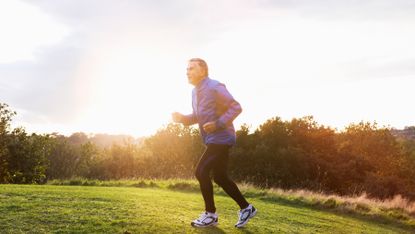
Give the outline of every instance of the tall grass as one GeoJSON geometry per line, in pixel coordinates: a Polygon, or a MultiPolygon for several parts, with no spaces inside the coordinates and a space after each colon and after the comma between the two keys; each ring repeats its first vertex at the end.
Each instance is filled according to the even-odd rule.
{"type": "Polygon", "coordinates": [[[362,215],[366,217],[372,218],[384,221],[392,220],[407,224],[415,228],[415,202],[409,200],[399,195],[394,196],[393,198],[384,200],[368,198],[366,193],[354,196],[342,196],[331,194],[326,194],[322,192],[314,192],[302,189],[294,190],[284,190],[279,188],[261,189],[249,184],[242,183],[238,186],[246,195],[254,197],[259,196],[263,199],[276,200],[282,200],[297,204],[301,204],[341,213],[362,215]]]}
{"type": "Polygon", "coordinates": [[[271,188],[266,192],[277,196],[284,197],[292,199],[298,199],[306,201],[311,204],[320,204],[324,207],[332,208],[337,207],[342,207],[347,209],[356,210],[361,210],[374,211],[379,210],[383,211],[390,210],[399,210],[415,218],[415,203],[399,195],[394,196],[393,198],[384,200],[369,198],[366,193],[360,195],[352,196],[341,196],[337,195],[313,192],[308,190],[285,190],[277,188],[271,188]]]}

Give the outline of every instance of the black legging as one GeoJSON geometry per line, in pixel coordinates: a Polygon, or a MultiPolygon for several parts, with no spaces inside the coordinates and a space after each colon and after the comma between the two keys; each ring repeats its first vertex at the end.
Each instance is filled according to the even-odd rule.
{"type": "Polygon", "coordinates": [[[231,198],[237,202],[241,209],[245,208],[249,205],[234,182],[230,180],[227,174],[227,168],[229,156],[229,152],[230,146],[226,145],[212,144],[208,144],[206,149],[201,158],[197,166],[195,175],[199,182],[201,190],[205,204],[206,211],[214,213],[216,210],[214,203],[213,192],[213,186],[210,177],[210,171],[213,171],[213,179],[231,198]]]}

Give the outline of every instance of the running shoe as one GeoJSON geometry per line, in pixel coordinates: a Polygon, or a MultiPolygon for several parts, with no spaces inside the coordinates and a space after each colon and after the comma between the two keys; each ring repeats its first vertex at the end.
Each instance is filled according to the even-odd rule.
{"type": "Polygon", "coordinates": [[[215,213],[205,212],[201,214],[199,218],[191,222],[191,225],[194,227],[205,227],[214,226],[218,224],[218,215],[215,213]]]}
{"type": "Polygon", "coordinates": [[[238,221],[235,225],[235,227],[240,228],[244,226],[249,220],[250,219],[256,215],[257,211],[256,207],[255,209],[250,203],[249,206],[247,208],[243,209],[238,212],[238,221]]]}

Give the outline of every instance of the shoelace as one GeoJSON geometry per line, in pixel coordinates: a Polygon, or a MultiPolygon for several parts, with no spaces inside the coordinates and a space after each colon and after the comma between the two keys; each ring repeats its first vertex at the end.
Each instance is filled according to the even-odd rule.
{"type": "Polygon", "coordinates": [[[197,220],[201,221],[205,219],[207,215],[206,213],[202,213],[198,219],[197,220]]]}
{"type": "Polygon", "coordinates": [[[198,219],[198,221],[202,221],[203,220],[207,217],[210,216],[206,213],[202,213],[198,219]]]}
{"type": "MultiPolygon", "coordinates": [[[[247,207],[246,209],[240,210],[238,213],[239,221],[242,221],[242,217],[243,219],[242,215],[246,212],[246,210],[248,210],[247,207]]],[[[251,211],[247,211],[249,212],[251,212],[251,211]]]]}

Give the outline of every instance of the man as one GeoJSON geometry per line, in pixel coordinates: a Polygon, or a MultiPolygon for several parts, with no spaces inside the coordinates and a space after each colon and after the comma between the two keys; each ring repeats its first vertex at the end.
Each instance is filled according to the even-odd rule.
{"type": "Polygon", "coordinates": [[[213,195],[213,188],[209,173],[212,171],[214,181],[240,206],[239,217],[235,227],[242,227],[255,215],[257,211],[252,205],[247,202],[234,182],[230,180],[227,174],[227,167],[229,156],[229,150],[236,141],[235,130],[232,122],[242,111],[240,104],[233,98],[224,85],[208,77],[208,67],[205,61],[199,58],[194,58],[189,61],[187,69],[187,75],[189,83],[195,87],[192,92],[192,101],[193,113],[189,115],[183,115],[177,112],[172,114],[173,121],[179,123],[186,125],[198,124],[204,143],[207,147],[198,164],[195,175],[199,182],[205,205],[205,210],[198,219],[195,220],[190,224],[195,227],[204,227],[218,225],[218,216],[216,212],[213,195]]]}

